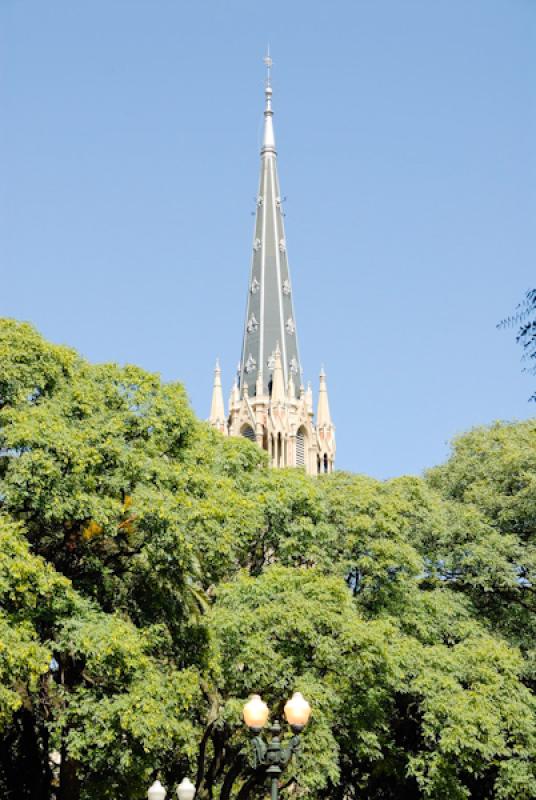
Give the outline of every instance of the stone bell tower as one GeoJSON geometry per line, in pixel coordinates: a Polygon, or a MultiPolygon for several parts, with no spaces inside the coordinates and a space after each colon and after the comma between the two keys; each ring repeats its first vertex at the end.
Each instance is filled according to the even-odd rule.
{"type": "Polygon", "coordinates": [[[271,72],[272,61],[268,55],[264,60],[267,70],[265,92],[264,131],[261,152],[261,161],[247,306],[240,363],[230,397],[229,412],[225,416],[220,367],[216,364],[211,410],[209,423],[226,435],[246,437],[268,452],[273,467],[304,467],[308,474],[328,473],[333,471],[335,458],[335,430],[330,414],[325,372],[321,369],[317,416],[315,424],[311,386],[304,388],[299,354],[292,284],[289,270],[273,123],[271,72]]]}

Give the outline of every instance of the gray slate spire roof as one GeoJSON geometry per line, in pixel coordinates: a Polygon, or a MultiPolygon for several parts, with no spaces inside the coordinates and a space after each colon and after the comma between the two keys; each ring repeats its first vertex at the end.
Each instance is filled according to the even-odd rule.
{"type": "Polygon", "coordinates": [[[252,259],[240,370],[240,390],[242,395],[247,384],[249,397],[255,396],[258,376],[261,372],[265,394],[270,391],[276,350],[279,345],[285,387],[292,373],[295,384],[301,385],[301,371],[290,277],[278,174],[272,116],[271,59],[267,55],[265,62],[267,69],[265,92],[264,130],[261,152],[261,165],[252,255],[252,259]]]}

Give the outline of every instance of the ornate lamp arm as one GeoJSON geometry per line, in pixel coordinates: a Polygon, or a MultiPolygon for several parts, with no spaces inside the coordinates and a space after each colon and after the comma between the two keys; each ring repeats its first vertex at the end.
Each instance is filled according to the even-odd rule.
{"type": "Polygon", "coordinates": [[[281,744],[280,737],[281,727],[277,721],[270,727],[272,737],[268,745],[259,733],[253,737],[254,753],[253,766],[255,770],[263,770],[266,777],[270,780],[272,800],[277,800],[279,779],[282,772],[293,756],[299,751],[301,746],[299,735],[300,728],[294,728],[295,734],[284,748],[281,744]]]}
{"type": "Polygon", "coordinates": [[[266,761],[267,746],[260,734],[253,737],[254,753],[253,764],[253,768],[256,769],[260,767],[265,765],[266,761]]]}
{"type": "MultiPolygon", "coordinates": [[[[299,752],[300,746],[299,735],[307,723],[311,714],[311,707],[300,692],[294,692],[293,696],[286,703],[284,709],[284,715],[294,734],[288,744],[283,747],[280,740],[281,726],[276,720],[270,729],[272,735],[269,744],[265,742],[261,735],[262,729],[268,720],[269,712],[268,706],[264,703],[259,695],[252,695],[249,700],[244,706],[243,711],[244,721],[253,735],[254,753],[253,765],[255,774],[252,778],[256,780],[258,775],[264,775],[270,782],[272,800],[278,800],[280,775],[295,753],[299,752]]],[[[244,785],[248,791],[250,783],[244,785]]],[[[243,787],[240,793],[242,795],[243,787]]]]}
{"type": "Polygon", "coordinates": [[[281,757],[281,762],[282,766],[286,766],[289,762],[294,754],[298,754],[301,749],[301,743],[299,735],[295,734],[291,739],[286,748],[282,748],[281,757]]]}

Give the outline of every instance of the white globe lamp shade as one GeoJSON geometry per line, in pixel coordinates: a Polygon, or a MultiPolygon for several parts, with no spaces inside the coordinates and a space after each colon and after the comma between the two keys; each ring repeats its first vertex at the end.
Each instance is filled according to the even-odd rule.
{"type": "Polygon", "coordinates": [[[196,792],[195,786],[186,776],[177,787],[177,794],[178,800],[194,800],[196,792]]]}
{"type": "Polygon", "coordinates": [[[148,800],[165,800],[167,794],[166,790],[162,785],[158,779],[153,784],[148,790],[147,795],[148,800]]]}
{"type": "Polygon", "coordinates": [[[300,692],[295,692],[290,700],[288,700],[284,708],[284,712],[288,723],[294,728],[301,730],[307,723],[311,714],[311,707],[300,692]]]}
{"type": "Polygon", "coordinates": [[[265,725],[269,715],[269,711],[268,706],[264,703],[259,695],[252,695],[249,701],[243,706],[243,715],[246,725],[253,731],[260,731],[265,725]]]}

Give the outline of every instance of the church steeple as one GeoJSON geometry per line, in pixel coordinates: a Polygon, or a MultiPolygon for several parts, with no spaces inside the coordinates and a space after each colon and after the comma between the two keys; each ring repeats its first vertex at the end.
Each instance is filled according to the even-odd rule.
{"type": "Polygon", "coordinates": [[[272,61],[268,54],[265,59],[266,66],[264,127],[261,155],[259,187],[257,197],[248,298],[240,370],[240,391],[247,383],[250,397],[255,395],[259,372],[262,374],[264,393],[270,393],[275,360],[275,352],[278,341],[280,346],[284,385],[287,386],[290,372],[299,382],[301,373],[291,283],[288,263],[281,194],[279,183],[273,122],[271,73],[272,61]]]}
{"type": "Polygon", "coordinates": [[[313,399],[310,384],[304,388],[298,349],[292,287],[289,270],[282,204],[277,167],[277,157],[273,121],[271,72],[272,60],[268,54],[264,60],[266,66],[264,124],[261,152],[260,176],[257,197],[246,315],[238,374],[231,393],[227,424],[222,427],[220,422],[223,406],[219,365],[216,369],[210,423],[228,435],[245,437],[266,451],[273,467],[302,467],[310,474],[331,472],[334,466],[335,450],[335,430],[331,421],[324,372],[321,373],[317,424],[314,423],[313,399]]]}

